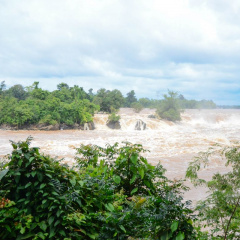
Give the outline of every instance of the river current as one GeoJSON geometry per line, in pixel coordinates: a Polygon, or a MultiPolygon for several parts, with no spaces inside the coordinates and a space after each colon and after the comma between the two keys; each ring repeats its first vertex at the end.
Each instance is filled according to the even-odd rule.
{"type": "MultiPolygon", "coordinates": [[[[94,121],[96,129],[92,131],[70,130],[48,131],[25,131],[27,130],[14,131],[0,130],[0,158],[5,155],[11,153],[11,146],[9,140],[19,141],[24,140],[31,135],[34,139],[32,142],[32,146],[40,147],[40,151],[53,157],[64,158],[64,161],[71,164],[76,152],[75,148],[83,144],[94,144],[104,146],[108,143],[111,144],[118,142],[128,141],[134,143],[139,143],[143,145],[145,149],[150,150],[144,154],[152,164],[156,164],[160,161],[167,170],[166,175],[171,179],[184,177],[188,164],[199,152],[204,151],[216,143],[225,145],[229,145],[233,142],[240,141],[240,110],[225,109],[203,110],[185,110],[182,114],[182,121],[178,123],[174,123],[153,118],[149,118],[149,115],[154,114],[154,110],[150,109],[143,109],[140,113],[136,113],[131,109],[120,109],[119,114],[121,117],[121,130],[114,130],[110,129],[105,125],[108,117],[106,114],[95,114],[94,121]],[[146,123],[146,130],[140,131],[134,130],[136,123],[139,119],[146,123]]],[[[209,168],[201,172],[202,176],[208,179],[215,171],[226,172],[227,170],[221,159],[212,160],[209,168]]],[[[186,194],[186,198],[190,198],[194,201],[202,199],[206,194],[203,188],[194,189],[186,194]]]]}

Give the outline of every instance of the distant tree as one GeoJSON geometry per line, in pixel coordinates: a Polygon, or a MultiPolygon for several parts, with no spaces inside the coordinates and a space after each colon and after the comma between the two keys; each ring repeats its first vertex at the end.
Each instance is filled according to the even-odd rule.
{"type": "Polygon", "coordinates": [[[46,90],[42,90],[41,88],[37,88],[35,89],[29,94],[34,98],[42,100],[45,100],[46,98],[49,94],[50,93],[46,90]]]}
{"type": "Polygon", "coordinates": [[[164,94],[164,98],[161,103],[156,112],[158,116],[159,116],[164,119],[166,119],[170,121],[180,121],[181,119],[180,112],[180,108],[178,102],[178,93],[173,91],[168,90],[168,94],[164,94]]]}
{"type": "Polygon", "coordinates": [[[64,88],[69,89],[69,85],[65,83],[61,83],[57,85],[57,89],[60,90],[62,90],[64,88]]]}
{"type": "Polygon", "coordinates": [[[5,81],[2,81],[0,84],[0,92],[1,92],[6,89],[6,86],[5,81]]]}
{"type": "Polygon", "coordinates": [[[18,84],[16,85],[15,85],[8,90],[8,93],[12,96],[18,99],[19,100],[25,100],[28,94],[27,93],[22,85],[18,84]]]}
{"type": "Polygon", "coordinates": [[[88,93],[90,96],[94,96],[93,89],[91,87],[88,91],[88,93]]]}
{"type": "Polygon", "coordinates": [[[125,105],[126,107],[130,107],[133,102],[137,102],[137,99],[135,95],[135,91],[133,90],[131,90],[128,94],[127,92],[127,97],[125,99],[125,105]]]}
{"type": "Polygon", "coordinates": [[[140,104],[142,103],[136,102],[135,102],[131,104],[131,108],[133,108],[136,113],[139,113],[143,108],[144,107],[140,104]]]}
{"type": "Polygon", "coordinates": [[[93,102],[96,104],[100,105],[100,110],[108,113],[112,112],[112,109],[116,110],[120,108],[123,104],[124,102],[124,98],[121,92],[120,91],[115,89],[115,90],[110,91],[103,88],[102,88],[98,90],[97,93],[94,98],[93,102]]]}
{"type": "Polygon", "coordinates": [[[177,97],[181,100],[185,100],[185,97],[181,94],[177,97]]]}

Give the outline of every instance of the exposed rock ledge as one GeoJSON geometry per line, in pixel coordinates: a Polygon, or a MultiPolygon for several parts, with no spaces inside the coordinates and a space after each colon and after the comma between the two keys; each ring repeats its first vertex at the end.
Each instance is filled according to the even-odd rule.
{"type": "Polygon", "coordinates": [[[121,126],[119,121],[108,121],[106,125],[110,128],[113,129],[121,129],[121,126]]]}
{"type": "Polygon", "coordinates": [[[135,130],[145,130],[146,128],[146,123],[139,119],[136,124],[135,126],[135,130]]]}
{"type": "Polygon", "coordinates": [[[45,125],[47,124],[37,124],[25,125],[18,128],[19,127],[13,126],[15,127],[5,124],[0,125],[0,129],[3,130],[40,130],[47,131],[64,130],[68,130],[72,129],[81,130],[94,130],[95,128],[93,121],[88,123],[80,124],[69,125],[65,124],[45,125]]]}

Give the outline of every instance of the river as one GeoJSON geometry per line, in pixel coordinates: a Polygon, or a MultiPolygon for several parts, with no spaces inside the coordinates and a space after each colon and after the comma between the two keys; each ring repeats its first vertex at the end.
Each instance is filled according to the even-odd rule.
{"type": "MultiPolygon", "coordinates": [[[[134,143],[141,143],[149,152],[144,154],[152,164],[156,164],[160,161],[167,170],[166,174],[170,179],[178,178],[183,178],[189,162],[201,151],[206,151],[208,148],[216,143],[228,145],[235,141],[240,141],[240,110],[225,109],[203,110],[185,110],[182,114],[182,121],[178,123],[174,123],[153,118],[149,118],[149,115],[154,114],[154,110],[150,109],[143,109],[140,113],[136,113],[131,109],[120,109],[119,114],[121,117],[121,130],[114,130],[110,129],[106,126],[107,114],[95,114],[94,121],[96,129],[92,131],[70,130],[48,131],[30,131],[22,130],[16,131],[0,130],[0,158],[5,155],[11,153],[11,146],[9,140],[17,141],[24,140],[29,136],[33,136],[32,146],[40,147],[41,152],[48,154],[54,157],[62,158],[70,165],[76,152],[75,148],[80,146],[80,144],[94,144],[103,146],[109,143],[128,141],[134,143]],[[134,130],[136,123],[139,119],[146,123],[147,129],[143,131],[134,130]]],[[[227,171],[221,159],[214,159],[209,168],[200,172],[208,180],[214,172],[218,171],[223,172],[227,171]]],[[[194,201],[202,199],[206,194],[203,188],[193,189],[185,195],[194,201]]]]}

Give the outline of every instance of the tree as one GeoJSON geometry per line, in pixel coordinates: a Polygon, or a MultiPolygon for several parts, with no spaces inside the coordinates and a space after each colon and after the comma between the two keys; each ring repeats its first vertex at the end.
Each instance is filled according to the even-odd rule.
{"type": "Polygon", "coordinates": [[[6,88],[5,80],[4,82],[3,80],[0,84],[0,92],[4,91],[6,88]]]}
{"type": "Polygon", "coordinates": [[[64,82],[61,83],[57,85],[57,89],[60,91],[64,88],[69,89],[69,85],[66,83],[62,83],[64,82]]]}
{"type": "Polygon", "coordinates": [[[135,91],[133,90],[131,90],[128,94],[127,92],[127,97],[125,99],[125,105],[126,107],[130,107],[132,103],[137,102],[137,99],[135,95],[135,91]]]}
{"type": "Polygon", "coordinates": [[[27,93],[22,85],[18,84],[16,85],[15,85],[8,90],[8,93],[12,96],[18,99],[19,100],[25,100],[28,94],[27,93]]]}
{"type": "Polygon", "coordinates": [[[199,224],[201,228],[207,227],[210,231],[207,234],[209,240],[214,239],[232,240],[239,239],[240,233],[240,145],[236,144],[235,146],[226,147],[216,146],[208,151],[204,152],[197,156],[193,162],[191,162],[187,170],[186,177],[191,179],[195,186],[204,185],[208,188],[209,194],[205,200],[199,202],[196,209],[198,212],[199,224]],[[232,170],[225,174],[215,173],[210,181],[207,181],[198,177],[198,171],[203,167],[207,167],[209,164],[209,159],[214,160],[215,158],[225,160],[226,166],[231,166],[232,170]]]}
{"type": "Polygon", "coordinates": [[[100,105],[100,110],[109,113],[118,109],[123,105],[124,99],[124,98],[122,94],[119,90],[116,89],[111,91],[103,88],[102,88],[98,90],[97,93],[94,98],[93,102],[96,104],[100,105]]]}
{"type": "Polygon", "coordinates": [[[171,121],[180,121],[181,119],[180,112],[180,108],[178,104],[178,93],[173,91],[168,90],[168,95],[166,94],[164,94],[164,98],[161,102],[161,103],[158,107],[156,112],[158,116],[159,116],[164,119],[171,121]]]}
{"type": "Polygon", "coordinates": [[[136,102],[135,102],[131,104],[131,108],[133,108],[136,113],[139,113],[143,108],[144,107],[140,104],[142,103],[136,102]]]}

